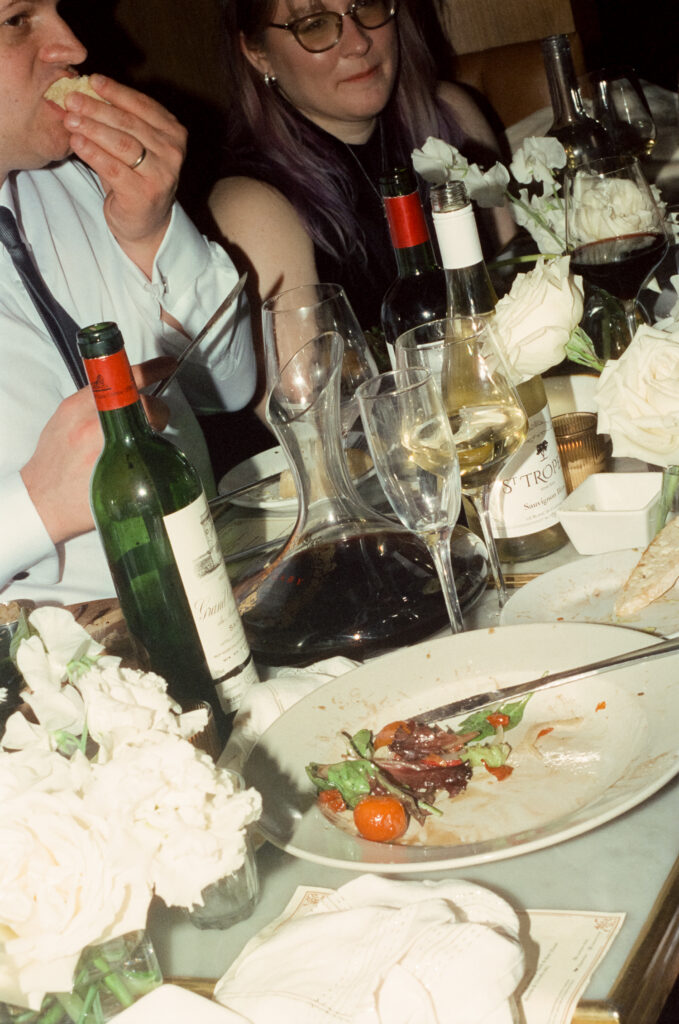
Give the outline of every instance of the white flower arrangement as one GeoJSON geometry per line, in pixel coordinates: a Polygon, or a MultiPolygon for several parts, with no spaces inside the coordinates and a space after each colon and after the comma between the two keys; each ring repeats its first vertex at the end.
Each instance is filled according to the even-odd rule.
{"type": "Polygon", "coordinates": [[[37,1010],[47,992],[70,992],[77,961],[84,948],[145,927],[149,904],[154,892],[169,905],[187,907],[202,903],[201,890],[242,867],[246,850],[245,828],[261,814],[261,798],[255,790],[235,791],[231,773],[217,768],[210,757],[187,741],[207,724],[206,711],[184,714],[166,692],[166,682],[156,675],[121,667],[120,658],[109,656],[64,609],[44,607],[33,612],[28,620],[34,635],[20,641],[16,659],[27,687],[21,692],[35,722],[19,709],[8,718],[0,747],[0,797],[4,811],[0,820],[0,1001],[37,1010]]]}
{"type": "Polygon", "coordinates": [[[510,172],[498,162],[486,173],[468,162],[455,147],[431,136],[423,146],[412,153],[413,167],[423,178],[435,185],[454,179],[464,181],[468,196],[482,207],[501,206],[509,199],[516,222],[529,230],[543,258],[538,257],[519,257],[519,261],[534,260],[537,264],[531,271],[517,275],[509,292],[497,304],[497,336],[515,383],[520,383],[562,361],[565,357],[597,370],[603,368],[589,338],[579,326],[583,311],[582,277],[569,277],[569,257],[565,256],[565,212],[556,171],[565,166],[567,154],[559,141],[551,138],[528,138],[517,152],[509,168],[517,181],[542,185],[542,192],[529,197],[527,189],[521,189],[518,198],[509,190],[510,172]]]}
{"type": "MultiPolygon", "coordinates": [[[[582,314],[582,278],[568,275],[568,257],[563,256],[565,249],[565,209],[558,172],[566,166],[566,152],[559,141],[545,136],[526,139],[507,168],[497,162],[487,173],[467,161],[456,148],[434,137],[412,153],[414,169],[433,185],[456,179],[465,182],[468,195],[482,207],[497,206],[509,201],[516,223],[529,231],[541,255],[532,271],[517,276],[509,293],[498,302],[496,312],[499,340],[516,384],[561,362],[565,357],[602,372],[597,388],[598,432],[611,434],[614,456],[629,456],[663,467],[679,463],[679,274],[669,279],[678,297],[669,315],[653,326],[641,325],[621,358],[603,363],[594,352],[590,339],[577,324],[582,314]],[[512,176],[516,182],[533,187],[520,189],[517,196],[508,187],[512,176]]],[[[593,241],[613,231],[622,233],[644,231],[646,212],[635,185],[628,181],[600,181],[594,178],[581,200],[580,235],[593,241]]],[[[657,186],[650,185],[656,203],[664,210],[665,206],[657,186]]]]}
{"type": "Polygon", "coordinates": [[[565,253],[565,212],[560,183],[555,173],[566,165],[566,153],[559,140],[547,137],[533,137],[526,139],[515,155],[508,170],[498,162],[487,172],[481,171],[477,165],[470,164],[455,147],[430,136],[421,149],[415,149],[412,154],[413,167],[427,181],[436,184],[451,180],[464,181],[469,197],[483,207],[501,206],[509,200],[516,223],[529,231],[541,254],[558,255],[565,253]],[[542,185],[542,192],[529,195],[527,189],[521,189],[517,198],[509,188],[510,172],[518,183],[542,185]]]}

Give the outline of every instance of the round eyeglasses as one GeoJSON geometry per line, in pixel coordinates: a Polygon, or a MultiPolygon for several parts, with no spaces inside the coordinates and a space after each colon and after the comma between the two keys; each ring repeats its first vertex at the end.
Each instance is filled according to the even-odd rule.
{"type": "Polygon", "coordinates": [[[343,19],[349,15],[360,27],[370,30],[380,28],[395,16],[399,0],[355,0],[344,13],[325,10],[320,10],[315,13],[296,18],[284,24],[270,23],[269,27],[273,27],[292,32],[298,43],[308,52],[319,53],[330,49],[339,43],[343,29],[343,19]]]}

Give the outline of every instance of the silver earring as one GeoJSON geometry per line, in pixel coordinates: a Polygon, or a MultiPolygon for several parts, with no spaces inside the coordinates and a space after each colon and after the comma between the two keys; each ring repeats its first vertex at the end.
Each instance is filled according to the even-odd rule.
{"type": "Polygon", "coordinates": [[[266,86],[270,88],[274,87],[277,81],[276,76],[267,72],[264,75],[264,81],[266,86]]]}

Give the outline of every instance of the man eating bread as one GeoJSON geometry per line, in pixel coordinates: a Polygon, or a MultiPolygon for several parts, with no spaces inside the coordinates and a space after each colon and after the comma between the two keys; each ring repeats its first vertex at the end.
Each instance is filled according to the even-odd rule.
{"type": "MultiPolygon", "coordinates": [[[[50,325],[55,316],[67,337],[88,324],[114,319],[119,324],[140,385],[149,385],[167,375],[175,354],[204,325],[238,278],[225,250],[204,240],[174,199],[185,150],[185,131],[175,118],[154,100],[109,78],[93,73],[84,84],[76,72],[87,52],[58,13],[56,0],[0,0],[0,81],[4,99],[0,114],[0,362],[2,373],[0,484],[3,514],[0,536],[0,598],[70,603],[115,593],[89,509],[89,479],[103,440],[90,388],[81,386],[50,325]],[[58,311],[47,314],[34,292],[46,290],[58,311]]],[[[156,427],[164,427],[199,469],[209,493],[212,484],[207,450],[194,413],[240,409],[250,400],[256,380],[247,304],[242,300],[219,321],[160,402],[149,400],[148,409],[156,427]]]]}

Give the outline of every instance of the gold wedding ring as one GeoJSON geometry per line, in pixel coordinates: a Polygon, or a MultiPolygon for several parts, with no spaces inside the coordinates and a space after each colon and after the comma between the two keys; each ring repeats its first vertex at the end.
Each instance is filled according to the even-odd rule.
{"type": "Polygon", "coordinates": [[[137,159],[133,164],[128,166],[132,171],[139,167],[146,157],[147,153],[147,150],[145,146],[142,146],[142,150],[139,157],[137,159]]]}

